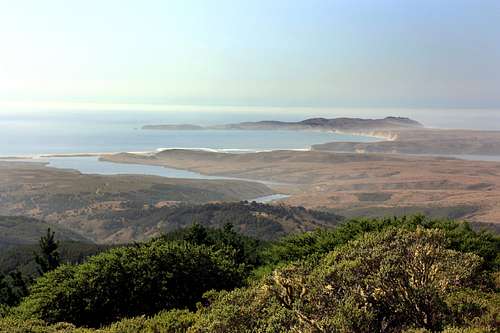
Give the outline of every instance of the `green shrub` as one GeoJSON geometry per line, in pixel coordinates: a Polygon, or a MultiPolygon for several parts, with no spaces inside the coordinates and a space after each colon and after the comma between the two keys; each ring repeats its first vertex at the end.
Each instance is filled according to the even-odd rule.
{"type": "Polygon", "coordinates": [[[241,234],[236,232],[233,225],[229,223],[225,224],[222,229],[216,229],[206,228],[196,223],[189,227],[165,234],[161,238],[167,241],[186,241],[198,245],[212,246],[216,248],[222,248],[229,247],[235,250],[235,259],[237,264],[243,264],[249,273],[251,269],[261,264],[260,252],[265,243],[264,241],[258,240],[241,234]]]}
{"type": "Polygon", "coordinates": [[[74,325],[66,323],[58,323],[53,325],[49,325],[41,320],[37,320],[33,319],[25,320],[18,319],[16,318],[9,317],[0,319],[0,332],[3,333],[91,333],[95,332],[89,329],[81,328],[76,328],[74,325]]]}
{"type": "Polygon", "coordinates": [[[104,330],[111,332],[130,333],[142,332],[140,333],[152,333],[156,332],[173,333],[180,333],[187,332],[188,328],[194,324],[196,317],[195,313],[184,310],[171,310],[169,311],[164,311],[150,318],[147,318],[143,316],[130,319],[125,319],[113,324],[104,330]]]}
{"type": "Polygon", "coordinates": [[[447,323],[453,323],[452,312],[446,302],[446,296],[455,291],[472,286],[483,262],[479,256],[447,249],[447,241],[443,231],[419,229],[414,232],[394,229],[380,233],[370,234],[349,243],[328,254],[324,258],[298,262],[276,270],[272,275],[248,288],[212,295],[209,306],[199,311],[200,317],[190,330],[194,332],[283,332],[287,331],[308,332],[358,332],[399,331],[412,327],[426,328],[433,331],[443,329],[447,323]]]}
{"type": "Polygon", "coordinates": [[[309,279],[310,290],[305,298],[312,308],[303,314],[320,322],[327,328],[363,332],[389,330],[399,330],[412,325],[437,330],[447,319],[447,309],[443,297],[451,291],[472,284],[479,271],[482,260],[474,254],[465,254],[446,249],[446,239],[442,231],[418,229],[414,232],[392,229],[382,233],[367,235],[327,255],[322,261],[321,265],[312,272],[309,279]],[[322,312],[330,315],[328,320],[321,319],[322,312]]]}
{"type": "Polygon", "coordinates": [[[298,323],[292,311],[282,306],[278,300],[266,285],[255,285],[248,288],[236,289],[230,292],[225,291],[206,295],[209,306],[198,311],[198,319],[188,331],[192,333],[197,332],[251,333],[276,332],[290,332],[298,323]]]}
{"type": "Polygon", "coordinates": [[[4,304],[0,304],[0,318],[6,317],[10,312],[10,307],[4,304]]]}
{"type": "Polygon", "coordinates": [[[276,242],[267,248],[263,254],[266,263],[271,266],[281,263],[285,263],[306,258],[312,256],[320,256],[333,250],[337,247],[359,237],[368,232],[379,232],[389,228],[399,228],[409,230],[415,230],[419,227],[427,229],[438,229],[443,231],[449,248],[465,253],[469,252],[477,254],[485,260],[485,268],[493,271],[500,269],[500,237],[486,231],[477,232],[471,229],[468,223],[444,219],[435,219],[427,218],[422,215],[415,215],[407,217],[377,218],[362,218],[350,220],[331,230],[319,230],[288,236],[276,242]]]}
{"type": "Polygon", "coordinates": [[[6,310],[1,309],[4,308],[17,305],[22,297],[24,297],[27,293],[27,287],[26,280],[20,272],[16,271],[15,272],[11,272],[7,275],[1,274],[0,272],[0,316],[6,310]]]}
{"type": "Polygon", "coordinates": [[[180,308],[193,308],[204,292],[211,289],[233,288],[242,282],[241,270],[234,263],[234,252],[230,248],[215,250],[210,247],[193,245],[185,242],[167,242],[160,240],[155,240],[145,244],[129,247],[118,248],[91,258],[85,263],[77,266],[63,265],[39,278],[30,290],[30,294],[15,311],[22,317],[42,319],[50,323],[65,321],[78,325],[97,326],[115,321],[125,317],[130,317],[145,314],[153,314],[163,309],[180,308]]]}
{"type": "Polygon", "coordinates": [[[500,293],[486,293],[478,290],[468,289],[463,289],[448,295],[445,299],[446,304],[451,312],[453,320],[453,325],[464,327],[486,327],[491,326],[496,327],[500,327],[500,293]]]}

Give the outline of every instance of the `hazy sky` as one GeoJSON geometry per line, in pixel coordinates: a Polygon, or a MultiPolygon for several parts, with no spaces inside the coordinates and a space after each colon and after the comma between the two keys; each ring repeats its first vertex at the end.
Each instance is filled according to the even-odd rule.
{"type": "Polygon", "coordinates": [[[320,106],[361,107],[455,107],[500,108],[500,0],[413,0],[347,0],[343,1],[287,0],[207,1],[171,0],[0,0],[0,101],[45,101],[238,105],[320,106]]]}

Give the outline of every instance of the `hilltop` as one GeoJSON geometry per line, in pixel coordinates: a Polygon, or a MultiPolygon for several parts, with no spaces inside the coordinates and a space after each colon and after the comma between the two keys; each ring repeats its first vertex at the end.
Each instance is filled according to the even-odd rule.
{"type": "Polygon", "coordinates": [[[195,130],[210,129],[231,130],[235,129],[242,130],[320,130],[343,131],[358,131],[389,130],[409,128],[423,128],[422,124],[409,118],[401,117],[387,117],[380,119],[344,118],[311,118],[296,122],[287,122],[271,120],[252,122],[245,122],[230,124],[219,125],[203,127],[198,125],[190,125],[186,124],[176,125],[171,124],[159,125],[146,125],[141,128],[145,130],[195,130]]]}
{"type": "Polygon", "coordinates": [[[220,228],[229,223],[233,225],[235,230],[243,235],[262,240],[272,240],[290,234],[324,228],[334,227],[343,221],[343,217],[334,213],[306,209],[300,206],[296,207],[280,205],[271,205],[254,202],[244,201],[240,202],[218,202],[201,205],[190,205],[186,204],[174,206],[141,208],[131,209],[114,212],[103,218],[108,218],[116,222],[125,220],[132,222],[139,228],[147,231],[147,235],[152,236],[161,233],[170,232],[188,227],[196,223],[205,227],[220,228]]]}
{"type": "Polygon", "coordinates": [[[241,129],[248,130],[271,129],[300,130],[322,130],[345,131],[358,131],[386,130],[408,128],[420,128],[424,126],[416,121],[409,118],[399,117],[388,117],[381,119],[344,118],[335,118],[331,119],[323,118],[312,118],[297,122],[266,121],[252,122],[246,122],[235,124],[224,125],[219,128],[225,129],[241,129]]]}

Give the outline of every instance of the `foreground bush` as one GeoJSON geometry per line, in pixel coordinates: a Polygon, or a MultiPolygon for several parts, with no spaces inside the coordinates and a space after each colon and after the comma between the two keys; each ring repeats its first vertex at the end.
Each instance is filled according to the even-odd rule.
{"type": "Polygon", "coordinates": [[[18,317],[42,319],[50,323],[65,321],[78,325],[97,326],[127,317],[143,314],[152,314],[164,309],[179,308],[193,308],[204,292],[211,289],[233,288],[242,282],[239,267],[234,262],[233,251],[221,249],[217,250],[204,246],[198,246],[183,242],[167,242],[156,240],[145,244],[129,247],[118,248],[91,258],[88,262],[77,266],[64,265],[44,275],[31,287],[30,294],[16,310],[18,317]]]}
{"type": "Polygon", "coordinates": [[[446,249],[447,242],[442,231],[418,229],[414,232],[393,229],[379,234],[368,235],[328,254],[318,262],[314,260],[288,266],[274,272],[271,276],[250,288],[217,294],[209,307],[201,310],[200,318],[192,327],[190,332],[393,332],[414,328],[422,328],[434,331],[443,329],[447,325],[468,325],[482,317],[494,317],[494,300],[482,297],[487,304],[475,308],[477,312],[458,309],[448,298],[450,294],[475,285],[482,262],[479,256],[446,249]]]}
{"type": "Polygon", "coordinates": [[[415,231],[417,228],[432,229],[438,229],[442,231],[447,241],[448,248],[463,252],[469,252],[474,253],[483,258],[487,269],[493,271],[500,269],[500,237],[486,231],[477,232],[471,229],[468,223],[445,219],[437,219],[427,218],[421,215],[386,218],[360,218],[351,220],[331,230],[320,230],[288,236],[271,245],[263,254],[269,266],[275,266],[279,264],[307,258],[311,256],[320,256],[333,250],[337,247],[357,238],[366,233],[380,232],[389,228],[395,228],[415,231]]]}
{"type": "Polygon", "coordinates": [[[89,329],[77,328],[74,325],[66,323],[59,323],[50,325],[45,322],[41,320],[24,320],[13,318],[0,318],[0,332],[3,333],[94,333],[95,331],[89,329]]]}
{"type": "Polygon", "coordinates": [[[24,320],[13,318],[0,318],[0,333],[97,333],[183,333],[187,331],[191,325],[195,322],[196,314],[185,310],[172,310],[168,311],[163,311],[151,317],[141,316],[124,319],[111,325],[97,329],[77,327],[75,325],[63,322],[54,324],[48,324],[41,320],[24,320]]]}
{"type": "Polygon", "coordinates": [[[154,316],[149,318],[142,316],[129,319],[124,319],[107,327],[102,329],[103,333],[134,333],[138,332],[151,333],[155,332],[170,333],[176,333],[187,332],[189,328],[193,325],[196,320],[197,316],[196,314],[185,310],[171,310],[169,311],[164,311],[154,316]]]}
{"type": "Polygon", "coordinates": [[[0,320],[0,332],[72,333],[185,332],[191,333],[214,332],[277,332],[409,332],[417,333],[441,331],[452,333],[497,332],[500,309],[498,258],[499,238],[488,233],[474,232],[465,224],[444,220],[431,220],[417,216],[408,218],[354,220],[332,231],[321,230],[289,237],[270,246],[265,253],[267,264],[260,272],[261,276],[242,288],[242,282],[251,267],[258,267],[262,257],[251,255],[263,245],[238,237],[231,229],[215,232],[197,227],[135,247],[116,249],[92,258],[87,264],[76,266],[63,266],[39,279],[31,289],[31,295],[17,308],[4,311],[9,316],[0,320]],[[111,324],[92,330],[57,321],[69,321],[78,325],[111,324]],[[212,288],[225,290],[208,292],[201,298],[203,292],[212,288]],[[196,312],[193,304],[202,299],[196,312]]]}

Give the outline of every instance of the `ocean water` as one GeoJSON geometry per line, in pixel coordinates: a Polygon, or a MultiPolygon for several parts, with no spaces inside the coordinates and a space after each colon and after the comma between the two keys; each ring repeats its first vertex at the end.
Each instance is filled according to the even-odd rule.
{"type": "MultiPolygon", "coordinates": [[[[155,112],[142,112],[65,113],[60,112],[43,114],[0,114],[1,139],[0,144],[0,156],[28,156],[48,154],[95,153],[110,152],[132,152],[153,151],[164,148],[206,148],[232,151],[245,150],[307,149],[314,144],[335,141],[373,141],[373,138],[345,135],[323,132],[277,131],[230,131],[214,130],[192,131],[158,131],[141,129],[142,125],[165,123],[225,123],[222,119],[215,121],[220,116],[203,114],[193,118],[189,115],[155,112]]],[[[236,122],[254,117],[226,116],[225,122],[236,122]]]]}

